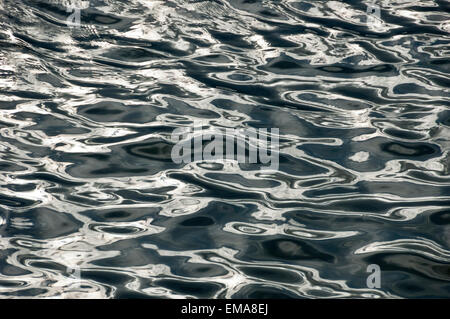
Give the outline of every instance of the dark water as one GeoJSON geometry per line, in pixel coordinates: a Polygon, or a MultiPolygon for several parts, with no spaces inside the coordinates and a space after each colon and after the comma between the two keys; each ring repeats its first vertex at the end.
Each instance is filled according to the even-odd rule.
{"type": "Polygon", "coordinates": [[[108,297],[297,298],[308,297],[367,298],[450,297],[450,58],[450,6],[448,1],[379,1],[381,20],[369,20],[365,1],[267,1],[235,0],[206,1],[92,0],[80,12],[80,25],[65,25],[71,0],[1,0],[0,5],[0,297],[108,297]],[[278,172],[262,173],[256,165],[205,163],[175,164],[171,159],[171,131],[200,120],[208,127],[280,128],[280,163],[278,172]],[[377,264],[381,271],[381,288],[367,287],[368,265],[377,264]]]}

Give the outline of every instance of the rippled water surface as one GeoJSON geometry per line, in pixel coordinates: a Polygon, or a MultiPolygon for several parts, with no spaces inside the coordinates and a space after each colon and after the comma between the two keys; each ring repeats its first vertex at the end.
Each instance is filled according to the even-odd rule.
{"type": "Polygon", "coordinates": [[[99,0],[81,1],[57,0],[0,0],[0,298],[21,297],[133,298],[137,297],[214,298],[356,297],[361,298],[450,297],[450,6],[448,1],[385,0],[372,2],[362,1],[228,0],[206,1],[99,0]],[[176,164],[171,159],[171,134],[175,128],[191,127],[196,120],[211,128],[280,128],[279,170],[265,173],[256,165],[225,161],[176,164]],[[381,271],[381,288],[367,287],[368,265],[377,264],[381,271]],[[80,9],[80,24],[66,24],[73,5],[80,9]],[[380,19],[366,13],[370,2],[380,7],[380,19]]]}

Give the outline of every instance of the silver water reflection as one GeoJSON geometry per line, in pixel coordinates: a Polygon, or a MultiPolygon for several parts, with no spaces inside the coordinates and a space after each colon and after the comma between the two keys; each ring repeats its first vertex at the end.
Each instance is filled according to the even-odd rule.
{"type": "Polygon", "coordinates": [[[450,217],[449,4],[444,1],[230,1],[68,0],[0,0],[0,297],[86,298],[91,297],[201,297],[208,298],[361,297],[366,298],[450,297],[450,217]],[[178,128],[190,129],[195,121],[202,121],[205,130],[279,128],[279,169],[275,172],[260,171],[261,165],[221,161],[174,163],[171,157],[171,134],[178,128]],[[380,284],[368,288],[370,270],[380,268],[380,284]]]}

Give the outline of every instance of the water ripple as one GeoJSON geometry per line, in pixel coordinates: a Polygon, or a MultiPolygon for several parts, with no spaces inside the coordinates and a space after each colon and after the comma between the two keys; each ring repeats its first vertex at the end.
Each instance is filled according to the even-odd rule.
{"type": "Polygon", "coordinates": [[[151,297],[174,298],[361,298],[450,297],[450,175],[449,4],[444,1],[261,1],[27,0],[2,0],[0,8],[0,298],[130,298],[151,297]],[[211,129],[236,128],[280,128],[279,171],[261,172],[259,166],[226,161],[177,164],[171,160],[171,133],[175,129],[200,124],[211,129]],[[380,265],[381,288],[369,288],[366,283],[368,264],[380,265]],[[79,25],[66,24],[72,8],[80,8],[79,25]],[[380,17],[369,15],[368,5],[378,5],[380,17]]]}

